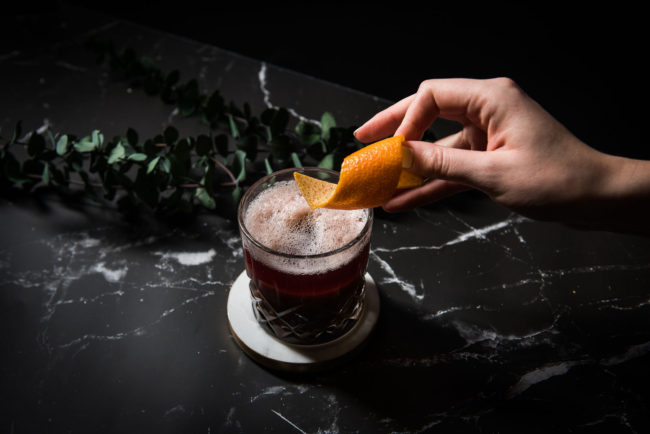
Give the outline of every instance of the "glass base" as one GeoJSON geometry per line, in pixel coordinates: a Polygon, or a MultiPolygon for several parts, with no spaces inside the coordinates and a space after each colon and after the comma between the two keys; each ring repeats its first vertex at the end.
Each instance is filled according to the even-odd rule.
{"type": "Polygon", "coordinates": [[[249,287],[250,280],[244,271],[237,278],[230,290],[227,307],[228,318],[233,338],[244,352],[255,361],[268,368],[295,372],[306,371],[315,371],[330,368],[346,360],[357,351],[373,331],[378,319],[380,308],[379,295],[374,281],[370,275],[366,274],[363,295],[363,308],[358,319],[347,332],[335,339],[325,343],[309,345],[296,345],[280,340],[268,332],[257,320],[252,304],[252,299],[249,287]]]}
{"type": "Polygon", "coordinates": [[[267,331],[279,339],[292,344],[303,345],[308,345],[324,343],[334,340],[348,332],[360,318],[364,307],[365,287],[365,279],[360,278],[356,289],[341,302],[329,303],[319,297],[296,299],[294,305],[288,306],[279,313],[258,289],[252,281],[249,284],[251,294],[253,310],[258,321],[267,331]]]}

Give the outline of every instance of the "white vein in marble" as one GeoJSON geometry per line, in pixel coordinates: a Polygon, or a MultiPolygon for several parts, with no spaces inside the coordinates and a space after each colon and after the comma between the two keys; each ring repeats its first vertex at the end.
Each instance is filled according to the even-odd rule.
{"type": "MultiPolygon", "coordinates": [[[[275,109],[280,108],[271,102],[271,93],[268,88],[267,79],[267,65],[265,62],[261,62],[260,68],[258,72],[258,77],[260,85],[260,88],[263,94],[263,100],[266,107],[275,109]]],[[[291,108],[283,107],[294,117],[302,121],[310,123],[321,126],[320,121],[308,118],[299,114],[297,111],[291,108]]]]}

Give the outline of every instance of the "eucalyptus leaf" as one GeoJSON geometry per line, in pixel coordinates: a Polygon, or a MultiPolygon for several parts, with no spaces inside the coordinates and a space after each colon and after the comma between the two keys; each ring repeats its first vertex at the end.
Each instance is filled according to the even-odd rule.
{"type": "Polygon", "coordinates": [[[160,162],[159,166],[162,172],[167,173],[169,173],[171,168],[171,164],[169,159],[165,157],[160,157],[160,162]]]}
{"type": "Polygon", "coordinates": [[[74,149],[80,153],[84,153],[94,151],[99,145],[98,135],[94,132],[89,136],[84,137],[73,144],[74,149]]]}
{"type": "Polygon", "coordinates": [[[115,163],[121,160],[125,157],[126,150],[122,144],[121,142],[118,142],[116,146],[114,146],[109,155],[107,163],[110,165],[115,163]]]}
{"type": "Polygon", "coordinates": [[[195,192],[195,196],[203,206],[211,210],[216,208],[216,203],[213,197],[212,198],[204,187],[198,187],[195,192]]]}
{"type": "Polygon", "coordinates": [[[290,114],[286,108],[267,108],[256,118],[248,102],[238,105],[231,101],[226,105],[220,91],[200,92],[197,79],[192,79],[181,85],[179,71],[163,72],[150,57],[138,57],[133,49],[116,50],[111,41],[90,44],[98,55],[107,60],[114,75],[129,81],[131,86],[141,88],[149,95],[158,94],[162,102],[175,105],[181,116],[193,116],[209,126],[209,133],[180,140],[178,130],[170,125],[160,134],[141,142],[134,128],[128,128],[125,136],[106,141],[99,129],[80,139],[69,133],[55,136],[48,130],[49,140],[43,134],[31,133],[26,140],[27,161],[19,160],[11,153],[10,145],[21,140],[21,122],[17,123],[11,138],[0,146],[0,176],[3,186],[8,183],[28,189],[40,183],[78,189],[78,182],[71,183],[70,174],[75,172],[82,181],[85,194],[94,200],[100,200],[99,193],[107,200],[115,200],[121,209],[142,202],[157,210],[163,208],[192,212],[195,203],[211,209],[222,205],[214,199],[213,190],[222,179],[220,161],[226,166],[236,180],[231,199],[237,203],[250,182],[265,172],[269,174],[281,167],[311,165],[334,169],[346,154],[359,148],[352,134],[353,128],[339,128],[330,112],[323,113],[319,123],[302,120],[289,130],[290,114]],[[258,152],[264,154],[258,162],[258,152]]]}
{"type": "Polygon", "coordinates": [[[155,168],[159,161],[161,157],[159,156],[157,156],[149,162],[146,173],[148,174],[152,172],[155,168]]]}
{"type": "Polygon", "coordinates": [[[232,115],[231,114],[227,114],[230,129],[231,135],[232,137],[236,139],[240,137],[240,135],[239,130],[235,121],[232,115]]]}
{"type": "Polygon", "coordinates": [[[43,168],[43,171],[41,177],[42,181],[45,185],[49,185],[50,183],[50,171],[49,164],[45,164],[43,168]]]}
{"type": "Polygon", "coordinates": [[[327,154],[320,162],[318,165],[319,168],[321,168],[333,170],[334,168],[334,163],[335,159],[333,154],[327,154]]]}
{"type": "Polygon", "coordinates": [[[66,134],[62,134],[57,141],[56,146],[56,150],[57,154],[61,156],[65,154],[68,150],[69,148],[69,144],[68,137],[66,134]]]}
{"type": "Polygon", "coordinates": [[[233,173],[235,174],[236,180],[237,185],[242,182],[246,179],[246,164],[245,166],[246,158],[246,153],[240,150],[236,150],[233,156],[233,161],[232,165],[233,169],[233,173]]]}
{"type": "Polygon", "coordinates": [[[292,152],[291,155],[291,159],[293,163],[294,167],[302,168],[303,166],[298,156],[295,152],[292,152]]]}
{"type": "Polygon", "coordinates": [[[144,161],[148,158],[146,154],[142,153],[131,153],[127,158],[128,160],[140,162],[144,161]]]}
{"type": "Polygon", "coordinates": [[[242,191],[241,187],[237,186],[236,186],[231,194],[233,202],[236,204],[238,204],[240,200],[242,195],[242,191]]]}
{"type": "Polygon", "coordinates": [[[96,144],[96,147],[100,147],[103,143],[104,141],[104,137],[102,133],[98,130],[93,130],[91,134],[92,141],[96,144]]]}
{"type": "Polygon", "coordinates": [[[321,136],[324,140],[328,140],[330,136],[330,129],[336,126],[336,122],[332,114],[328,112],[324,112],[321,118],[321,136]]]}

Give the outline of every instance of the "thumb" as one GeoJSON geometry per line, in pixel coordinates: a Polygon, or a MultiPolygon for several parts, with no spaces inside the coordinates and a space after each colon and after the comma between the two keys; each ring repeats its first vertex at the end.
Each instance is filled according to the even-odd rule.
{"type": "Polygon", "coordinates": [[[412,159],[405,169],[423,177],[433,179],[440,179],[459,183],[483,191],[488,190],[492,180],[493,154],[489,152],[454,148],[421,141],[407,141],[404,145],[412,150],[412,159]]]}

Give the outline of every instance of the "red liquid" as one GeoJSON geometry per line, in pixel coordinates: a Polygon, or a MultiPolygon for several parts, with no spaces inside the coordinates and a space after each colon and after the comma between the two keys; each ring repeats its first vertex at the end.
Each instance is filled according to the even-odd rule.
{"type": "Polygon", "coordinates": [[[251,280],[250,287],[256,314],[259,322],[279,338],[291,343],[312,344],[329,341],[347,332],[356,320],[362,309],[366,266],[368,261],[369,242],[356,256],[342,266],[316,274],[294,274],[281,271],[253,258],[248,249],[244,248],[247,273],[251,280]]]}

